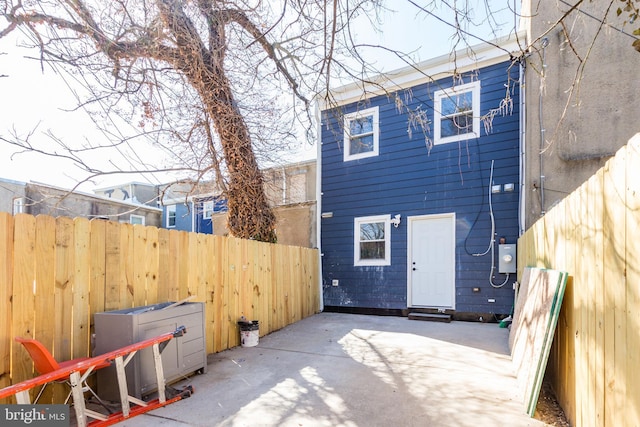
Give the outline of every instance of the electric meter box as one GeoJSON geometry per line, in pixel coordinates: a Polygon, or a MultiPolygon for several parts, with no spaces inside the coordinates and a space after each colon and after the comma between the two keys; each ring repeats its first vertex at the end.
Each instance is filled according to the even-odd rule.
{"type": "Polygon", "coordinates": [[[503,274],[510,273],[516,273],[516,245],[506,244],[500,244],[498,249],[498,256],[499,260],[498,267],[498,272],[503,274]]]}

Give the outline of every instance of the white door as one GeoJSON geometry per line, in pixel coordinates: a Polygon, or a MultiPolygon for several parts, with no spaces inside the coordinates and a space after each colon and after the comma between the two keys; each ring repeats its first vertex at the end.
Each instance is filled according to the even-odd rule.
{"type": "Polygon", "coordinates": [[[410,307],[424,307],[455,308],[455,213],[450,214],[432,215],[408,218],[409,237],[408,252],[408,269],[409,285],[408,294],[410,307]]]}

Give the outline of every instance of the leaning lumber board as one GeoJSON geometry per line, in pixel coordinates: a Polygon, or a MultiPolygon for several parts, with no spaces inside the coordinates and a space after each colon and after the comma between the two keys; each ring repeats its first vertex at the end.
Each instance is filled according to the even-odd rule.
{"type": "Polygon", "coordinates": [[[543,375],[555,329],[566,282],[566,273],[553,270],[527,267],[523,275],[523,279],[514,310],[514,317],[510,333],[510,340],[512,355],[512,360],[517,377],[518,391],[527,412],[532,415],[529,410],[532,404],[534,411],[541,382],[541,375],[543,375]]]}

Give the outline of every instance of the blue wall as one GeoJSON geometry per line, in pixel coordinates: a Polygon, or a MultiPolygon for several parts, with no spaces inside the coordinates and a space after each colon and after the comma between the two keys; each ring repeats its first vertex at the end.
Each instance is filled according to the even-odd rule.
{"type": "MultiPolygon", "coordinates": [[[[197,232],[207,234],[213,234],[213,224],[211,218],[203,218],[203,204],[208,201],[213,201],[213,213],[219,213],[228,211],[226,199],[221,197],[208,197],[200,199],[195,199],[192,203],[188,201],[188,205],[183,202],[175,204],[176,208],[176,225],[170,229],[192,232],[197,232]],[[194,214],[195,209],[195,221],[192,221],[194,214]],[[191,228],[195,225],[195,229],[191,228]]],[[[162,227],[167,229],[167,207],[163,206],[163,212],[162,227]]]]}
{"type": "MultiPolygon", "coordinates": [[[[184,202],[175,204],[176,208],[176,218],[175,227],[169,227],[173,229],[185,231],[191,231],[192,225],[192,219],[190,210],[190,206],[187,206],[184,202]]],[[[163,206],[162,219],[162,228],[167,228],[167,206],[163,206]]]]}
{"type": "MultiPolygon", "coordinates": [[[[333,217],[321,219],[324,301],[326,306],[393,309],[407,309],[407,216],[456,212],[456,312],[509,314],[512,310],[514,273],[506,285],[498,289],[491,286],[489,280],[491,265],[491,256],[474,257],[469,254],[485,252],[489,244],[491,235],[488,192],[492,161],[494,184],[514,183],[514,192],[493,194],[492,201],[497,237],[504,236],[508,243],[515,243],[518,235],[519,147],[519,107],[518,68],[512,67],[510,86],[513,108],[509,115],[494,117],[492,131],[487,134],[482,124],[480,138],[437,145],[428,150],[422,132],[415,130],[410,138],[407,131],[408,116],[398,111],[391,97],[381,96],[370,99],[367,104],[349,105],[342,110],[343,114],[375,106],[379,106],[379,156],[343,162],[343,131],[334,114],[324,111],[322,127],[322,212],[333,212],[333,217]],[[354,217],[402,214],[400,227],[391,229],[391,266],[357,267],[353,266],[354,217]],[[331,287],[334,278],[340,281],[339,287],[331,287]],[[479,294],[472,291],[473,287],[481,287],[479,294]],[[494,298],[496,303],[487,303],[488,298],[494,298]]],[[[481,115],[497,107],[506,94],[509,63],[501,63],[465,76],[464,81],[481,80],[481,115]]],[[[411,108],[420,107],[428,112],[430,123],[433,128],[433,92],[452,86],[452,79],[448,79],[412,88],[411,108]]],[[[501,284],[506,276],[497,273],[497,257],[498,249],[496,244],[496,271],[495,284],[501,284]]]]}

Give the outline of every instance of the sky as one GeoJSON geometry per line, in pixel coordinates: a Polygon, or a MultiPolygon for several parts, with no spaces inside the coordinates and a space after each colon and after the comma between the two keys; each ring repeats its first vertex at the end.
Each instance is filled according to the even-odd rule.
{"type": "MultiPolygon", "coordinates": [[[[74,110],[77,103],[62,75],[57,74],[50,68],[41,69],[39,61],[30,58],[37,57],[37,52],[19,47],[18,38],[14,36],[0,39],[0,74],[9,76],[0,78],[0,136],[10,139],[14,133],[22,137],[29,135],[29,140],[37,147],[54,147],[53,135],[70,145],[79,146],[87,140],[107,144],[106,136],[97,131],[96,126],[83,110],[74,110]]],[[[381,17],[383,32],[373,33],[369,24],[363,21],[357,24],[356,31],[360,41],[409,52],[416,62],[445,54],[450,51],[452,29],[438,20],[416,12],[416,8],[408,2],[396,1],[388,2],[393,10],[385,11],[381,17]]],[[[68,160],[58,159],[35,152],[23,152],[0,140],[0,178],[24,182],[34,181],[65,188],[71,188],[88,175],[68,160]]],[[[113,175],[97,177],[80,186],[79,190],[89,192],[94,189],[135,181],[156,184],[171,181],[172,175],[113,175]]],[[[100,168],[113,169],[112,163],[126,169],[133,152],[124,153],[113,150],[102,150],[86,155],[88,163],[100,168]]],[[[407,65],[393,55],[377,51],[370,54],[371,61],[381,70],[388,71],[407,65]]],[[[162,163],[164,153],[143,145],[135,147],[135,155],[162,163]]],[[[290,162],[315,158],[316,148],[305,142],[301,142],[299,151],[291,156],[290,162]]],[[[508,32],[513,26],[513,16],[506,10],[496,18],[503,25],[502,32],[508,32]]],[[[488,39],[495,37],[485,25],[472,31],[488,39]]],[[[478,8],[482,8],[483,0],[469,0],[478,8]]],[[[128,124],[120,124],[122,133],[128,133],[128,124]]],[[[470,39],[470,44],[478,44],[479,40],[470,39]]]]}

